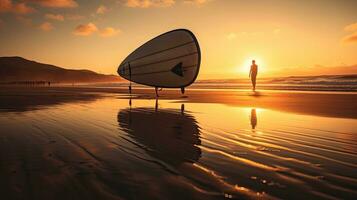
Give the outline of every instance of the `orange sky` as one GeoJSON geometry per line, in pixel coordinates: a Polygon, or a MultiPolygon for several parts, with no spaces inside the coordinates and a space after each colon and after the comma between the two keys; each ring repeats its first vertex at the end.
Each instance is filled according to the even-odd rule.
{"type": "Polygon", "coordinates": [[[118,65],[126,56],[143,43],[161,33],[178,28],[187,28],[195,33],[200,43],[202,52],[202,63],[199,79],[248,77],[250,59],[256,59],[260,68],[260,76],[280,76],[357,73],[357,0],[304,0],[300,1],[270,0],[263,1],[253,0],[246,1],[234,0],[104,0],[100,1],[76,0],[0,0],[0,56],[21,56],[26,58],[67,68],[86,69],[108,74],[115,74],[118,65]]]}

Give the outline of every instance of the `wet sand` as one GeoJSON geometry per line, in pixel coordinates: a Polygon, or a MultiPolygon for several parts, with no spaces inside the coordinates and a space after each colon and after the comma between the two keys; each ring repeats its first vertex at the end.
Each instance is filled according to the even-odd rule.
{"type": "MultiPolygon", "coordinates": [[[[215,103],[245,107],[258,107],[283,111],[288,112],[329,117],[350,118],[357,119],[357,93],[351,92],[313,92],[291,91],[259,91],[255,92],[242,90],[189,90],[183,95],[177,90],[162,90],[159,99],[174,100],[181,102],[204,103],[215,103]]],[[[123,94],[128,94],[128,90],[121,88],[107,88],[85,87],[53,87],[49,88],[45,87],[32,89],[15,87],[1,88],[0,95],[5,97],[11,95],[15,95],[20,98],[21,94],[28,94],[32,96],[45,94],[45,97],[38,100],[46,102],[55,99],[63,101],[67,98],[76,99],[80,100],[81,98],[85,99],[90,96],[106,93],[123,94]],[[47,95],[52,98],[46,98],[47,95]]],[[[155,95],[153,89],[134,89],[131,98],[134,99],[154,99],[155,95]]],[[[0,101],[4,106],[8,103],[0,101]]]]}
{"type": "Polygon", "coordinates": [[[0,89],[0,199],[229,199],[355,199],[357,192],[357,176],[355,172],[357,165],[357,146],[356,93],[320,93],[265,91],[254,93],[247,91],[206,91],[188,90],[184,97],[176,90],[166,90],[161,92],[160,100],[156,101],[152,90],[136,89],[130,98],[124,89],[59,87],[43,88],[19,88],[9,87],[0,89]]]}

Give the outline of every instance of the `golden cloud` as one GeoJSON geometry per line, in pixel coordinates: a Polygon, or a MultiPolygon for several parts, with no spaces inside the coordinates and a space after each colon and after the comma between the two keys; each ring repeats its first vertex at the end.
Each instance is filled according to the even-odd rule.
{"type": "Polygon", "coordinates": [[[111,27],[108,27],[100,31],[100,36],[105,37],[111,37],[116,35],[120,33],[121,31],[120,29],[116,29],[111,27]]]}
{"type": "Polygon", "coordinates": [[[355,32],[351,34],[344,37],[342,40],[343,43],[357,43],[357,23],[352,23],[354,24],[350,24],[346,26],[345,26],[344,30],[347,31],[353,32],[353,31],[355,32]]]}
{"type": "Polygon", "coordinates": [[[78,3],[74,0],[26,0],[35,3],[43,7],[56,8],[73,8],[78,6],[78,3]]]}
{"type": "Polygon", "coordinates": [[[175,0],[127,0],[125,4],[128,7],[136,8],[134,7],[141,8],[158,7],[169,7],[175,4],[175,0]]]}
{"type": "Polygon", "coordinates": [[[346,43],[357,43],[357,32],[354,33],[343,38],[343,42],[346,43]]]}
{"type": "Polygon", "coordinates": [[[210,0],[184,0],[184,3],[187,4],[192,4],[201,5],[208,2],[210,0]]]}
{"type": "Polygon", "coordinates": [[[73,34],[80,36],[88,36],[97,31],[98,31],[98,29],[95,24],[91,23],[87,23],[89,24],[82,24],[77,26],[74,31],[73,34]]]}
{"type": "Polygon", "coordinates": [[[108,10],[108,8],[106,6],[102,5],[101,5],[97,8],[96,13],[99,14],[103,14],[107,12],[108,10]]]}
{"type": "Polygon", "coordinates": [[[7,13],[5,12],[12,13],[20,15],[25,15],[31,13],[35,11],[36,10],[31,7],[30,7],[23,2],[19,3],[14,3],[10,0],[0,0],[0,12],[7,13]]]}
{"type": "Polygon", "coordinates": [[[343,29],[346,31],[357,31],[357,23],[353,23],[353,24],[348,25],[343,29]]]}
{"type": "Polygon", "coordinates": [[[47,19],[55,20],[60,21],[64,21],[64,16],[59,14],[45,14],[44,18],[45,17],[47,19]]]}
{"type": "Polygon", "coordinates": [[[14,13],[19,14],[26,14],[31,13],[35,11],[33,8],[29,7],[24,3],[18,3],[13,5],[13,9],[14,13]]]}
{"type": "Polygon", "coordinates": [[[38,27],[42,30],[45,31],[50,31],[54,29],[53,25],[52,24],[48,22],[45,22],[43,23],[38,27]]]}
{"type": "Polygon", "coordinates": [[[11,9],[13,5],[12,6],[12,1],[10,0],[0,0],[0,12],[9,12],[11,9]]]}

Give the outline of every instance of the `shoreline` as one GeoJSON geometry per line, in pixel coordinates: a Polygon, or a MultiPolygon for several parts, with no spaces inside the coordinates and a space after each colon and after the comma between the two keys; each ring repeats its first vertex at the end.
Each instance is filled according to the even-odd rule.
{"type": "MultiPolygon", "coordinates": [[[[232,91],[220,90],[207,90],[187,89],[185,95],[181,95],[180,91],[176,89],[165,89],[159,92],[159,100],[173,100],[178,102],[199,103],[217,103],[230,106],[247,107],[254,107],[281,111],[299,114],[323,116],[324,117],[348,118],[357,119],[357,93],[351,92],[324,92],[302,91],[292,91],[262,90],[255,92],[244,90],[236,90],[232,91]]],[[[107,93],[112,94],[120,94],[129,95],[128,90],[123,88],[116,88],[94,87],[82,86],[54,87],[1,87],[0,96],[4,97],[9,96],[27,96],[40,95],[44,98],[47,97],[52,100],[54,98],[61,99],[65,97],[67,100],[73,97],[84,96],[90,94],[94,96],[107,93]]],[[[134,88],[131,99],[156,99],[154,89],[146,89],[134,88]]],[[[130,98],[128,95],[120,98],[130,98]]]]}

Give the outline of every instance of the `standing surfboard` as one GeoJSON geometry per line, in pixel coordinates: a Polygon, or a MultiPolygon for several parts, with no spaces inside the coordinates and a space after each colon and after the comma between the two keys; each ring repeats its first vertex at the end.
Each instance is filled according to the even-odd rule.
{"type": "Polygon", "coordinates": [[[118,74],[128,80],[136,83],[154,87],[156,88],[180,88],[183,93],[185,88],[194,82],[199,72],[201,57],[201,53],[197,39],[191,31],[184,29],[177,29],[158,36],[144,44],[129,55],[118,67],[118,74]]]}

